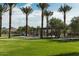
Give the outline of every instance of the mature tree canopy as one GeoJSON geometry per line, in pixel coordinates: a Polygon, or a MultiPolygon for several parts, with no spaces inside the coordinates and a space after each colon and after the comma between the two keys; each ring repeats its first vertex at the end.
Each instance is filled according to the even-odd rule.
{"type": "Polygon", "coordinates": [[[79,32],[79,16],[77,17],[72,18],[70,26],[72,31],[75,32],[79,32]]]}
{"type": "Polygon", "coordinates": [[[52,28],[57,29],[62,29],[64,25],[64,23],[60,20],[62,19],[54,18],[53,16],[51,20],[50,18],[49,24],[52,28]]]}

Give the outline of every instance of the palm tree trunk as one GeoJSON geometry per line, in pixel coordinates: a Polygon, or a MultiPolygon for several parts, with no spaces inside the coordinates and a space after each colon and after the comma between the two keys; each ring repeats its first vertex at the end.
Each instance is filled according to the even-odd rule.
{"type": "Polygon", "coordinates": [[[41,20],[42,20],[41,23],[41,29],[40,34],[40,38],[43,38],[43,11],[42,9],[41,20]]]}
{"type": "Polygon", "coordinates": [[[52,26],[51,28],[51,39],[52,37],[52,26]]]}
{"type": "Polygon", "coordinates": [[[12,37],[11,36],[10,33],[11,35],[11,20],[12,12],[12,8],[10,6],[9,15],[9,34],[8,38],[12,37]]]}
{"type": "Polygon", "coordinates": [[[64,38],[66,35],[66,13],[64,11],[64,38]]]}
{"type": "Polygon", "coordinates": [[[1,38],[1,34],[2,24],[2,14],[0,17],[0,36],[1,38]]]}
{"type": "Polygon", "coordinates": [[[28,15],[26,13],[26,26],[25,30],[26,36],[27,36],[28,24],[28,15]]]}
{"type": "Polygon", "coordinates": [[[48,15],[47,17],[47,38],[48,36],[48,15]]]}

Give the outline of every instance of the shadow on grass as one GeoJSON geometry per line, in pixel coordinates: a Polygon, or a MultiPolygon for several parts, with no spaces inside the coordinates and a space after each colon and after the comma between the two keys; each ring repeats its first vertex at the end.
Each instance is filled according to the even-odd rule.
{"type": "MultiPolygon", "coordinates": [[[[23,51],[19,52],[16,50],[16,53],[15,51],[11,51],[7,53],[0,52],[0,56],[39,56],[41,55],[30,54],[26,54],[28,53],[23,51]]],[[[79,56],[79,52],[72,52],[70,53],[64,53],[53,55],[47,55],[50,56],[79,56]]],[[[41,56],[43,56],[42,53],[41,56]]],[[[46,56],[45,54],[44,56],[46,56]]]]}
{"type": "Polygon", "coordinates": [[[5,37],[4,37],[0,37],[0,39],[9,39],[5,37]]]}
{"type": "Polygon", "coordinates": [[[72,52],[70,53],[64,53],[56,55],[49,55],[52,56],[79,56],[79,52],[72,52]]]}
{"type": "Polygon", "coordinates": [[[59,39],[50,39],[47,41],[54,42],[75,42],[79,41],[79,39],[70,40],[68,39],[69,40],[59,39]]]}

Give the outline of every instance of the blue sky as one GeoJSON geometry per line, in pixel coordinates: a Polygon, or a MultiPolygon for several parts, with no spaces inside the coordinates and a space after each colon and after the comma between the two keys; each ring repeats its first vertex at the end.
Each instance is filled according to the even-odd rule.
{"type": "MultiPolygon", "coordinates": [[[[28,23],[30,23],[28,25],[35,27],[40,26],[41,22],[41,11],[37,6],[36,7],[37,3],[28,3],[30,4],[26,3],[20,3],[15,6],[17,7],[14,7],[12,13],[13,11],[12,16],[12,27],[14,27],[18,28],[20,26],[25,26],[25,14],[23,14],[21,10],[20,9],[20,8],[28,6],[31,6],[33,8],[33,12],[29,15],[29,19],[28,23]]],[[[66,23],[69,24],[71,20],[74,16],[79,16],[79,4],[75,3],[69,3],[71,4],[67,4],[72,7],[72,10],[71,11],[67,13],[67,19],[66,23]]],[[[54,12],[54,14],[49,18],[53,17],[60,18],[63,22],[63,14],[59,12],[58,13],[58,8],[62,5],[64,4],[61,3],[49,3],[49,7],[48,10],[50,10],[54,12]]],[[[2,24],[3,22],[2,26],[4,27],[7,27],[8,28],[9,17],[8,12],[8,11],[2,14],[4,15],[2,16],[3,18],[2,24]]],[[[46,25],[46,20],[44,16],[44,28],[46,25]]]]}

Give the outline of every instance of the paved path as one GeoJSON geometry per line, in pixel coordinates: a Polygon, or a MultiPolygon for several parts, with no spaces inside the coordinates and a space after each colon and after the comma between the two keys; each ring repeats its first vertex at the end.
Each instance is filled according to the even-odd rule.
{"type": "MultiPolygon", "coordinates": [[[[23,39],[19,39],[22,38],[25,40],[26,38],[27,40],[30,39],[39,39],[41,37],[32,37],[20,36],[16,37],[18,36],[14,37],[10,39],[9,39],[6,37],[0,37],[0,40],[21,40],[23,39]]],[[[52,39],[55,40],[79,40],[79,38],[60,38],[58,39],[52,39]]]]}
{"type": "Polygon", "coordinates": [[[40,38],[38,37],[34,37],[26,36],[28,37],[24,36],[18,36],[22,38],[28,38],[26,39],[33,38],[40,38]]]}
{"type": "Polygon", "coordinates": [[[28,39],[36,39],[40,37],[25,37],[25,36],[12,37],[11,39],[8,38],[6,37],[0,37],[0,40],[25,40],[25,39],[28,40],[28,39]],[[20,38],[21,38],[21,39],[20,38]],[[23,39],[22,38],[23,38],[23,39]]]}

